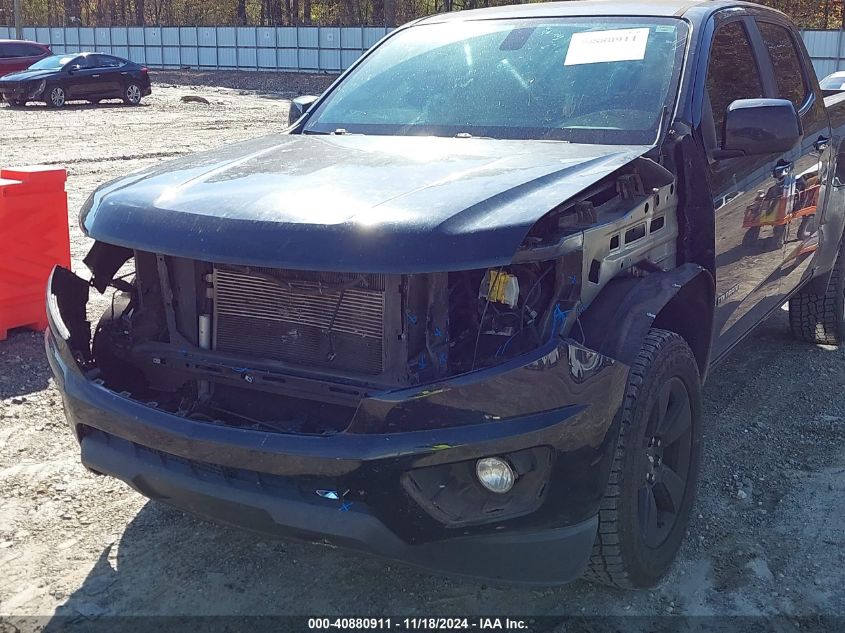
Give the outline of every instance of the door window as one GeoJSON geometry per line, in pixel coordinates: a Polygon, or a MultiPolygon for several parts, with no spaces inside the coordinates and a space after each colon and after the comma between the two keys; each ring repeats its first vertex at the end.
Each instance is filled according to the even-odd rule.
{"type": "Polygon", "coordinates": [[[28,44],[14,42],[8,43],[0,44],[0,57],[9,58],[34,57],[42,54],[43,50],[37,47],[28,44]]]}
{"type": "Polygon", "coordinates": [[[96,56],[92,55],[87,56],[78,58],[75,63],[79,70],[84,70],[96,68],[96,64],[94,60],[96,56]]]}
{"type": "Polygon", "coordinates": [[[114,57],[106,55],[99,55],[100,61],[99,67],[108,68],[116,68],[120,67],[125,63],[121,59],[114,57]]]}
{"type": "Polygon", "coordinates": [[[43,48],[30,44],[22,45],[27,57],[35,57],[42,56],[45,52],[43,48]]]}
{"type": "Polygon", "coordinates": [[[759,22],[759,27],[769,53],[774,71],[780,97],[789,100],[796,106],[799,110],[809,96],[809,92],[800,60],[794,41],[787,28],[773,23],[765,22],[759,22]]]}
{"type": "Polygon", "coordinates": [[[710,55],[707,76],[707,89],[711,107],[716,136],[720,147],[723,139],[725,114],[728,106],[737,99],[763,98],[763,90],[759,72],[744,25],[738,21],[723,24],[716,32],[710,55]]]}

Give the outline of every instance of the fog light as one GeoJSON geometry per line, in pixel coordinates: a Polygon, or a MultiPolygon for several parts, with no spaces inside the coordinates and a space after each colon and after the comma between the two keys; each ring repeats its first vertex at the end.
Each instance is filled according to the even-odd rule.
{"type": "Polygon", "coordinates": [[[516,475],[508,462],[501,458],[497,457],[491,457],[478,460],[476,464],[476,473],[480,482],[484,487],[492,492],[501,494],[506,493],[512,488],[516,479],[516,475]]]}

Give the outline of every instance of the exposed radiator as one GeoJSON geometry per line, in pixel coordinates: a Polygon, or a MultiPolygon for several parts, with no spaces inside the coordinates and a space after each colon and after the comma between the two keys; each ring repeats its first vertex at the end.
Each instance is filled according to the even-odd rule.
{"type": "Polygon", "coordinates": [[[383,275],[360,275],[340,273],[318,273],[261,268],[239,269],[215,267],[213,276],[214,294],[214,348],[219,351],[288,362],[295,364],[378,375],[384,371],[384,348],[385,279],[383,275]]]}

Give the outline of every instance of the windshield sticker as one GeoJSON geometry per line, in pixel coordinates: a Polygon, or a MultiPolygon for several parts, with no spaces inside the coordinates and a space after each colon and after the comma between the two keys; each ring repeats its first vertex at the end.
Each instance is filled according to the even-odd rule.
{"type": "Polygon", "coordinates": [[[564,63],[565,66],[607,62],[644,60],[649,32],[649,28],[637,28],[582,32],[573,34],[570,43],[564,63]]]}

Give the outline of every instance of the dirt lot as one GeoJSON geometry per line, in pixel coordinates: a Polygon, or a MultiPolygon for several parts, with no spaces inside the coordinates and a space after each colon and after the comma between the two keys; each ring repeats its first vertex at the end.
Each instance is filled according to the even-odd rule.
{"type": "MultiPolygon", "coordinates": [[[[237,615],[242,614],[395,614],[644,615],[635,628],[654,628],[654,615],[783,615],[790,616],[845,615],[845,371],[845,350],[802,345],[789,339],[784,312],[779,312],[739,347],[728,362],[712,372],[706,390],[706,449],[700,493],[686,545],[670,577],[652,592],[618,592],[581,582],[558,589],[500,588],[476,582],[439,578],[396,565],[335,550],[270,540],[204,522],[145,499],[117,481],[95,476],[82,469],[45,361],[40,334],[17,330],[0,347],[0,615],[70,617],[80,628],[109,614],[237,615]]],[[[120,105],[74,106],[58,112],[34,105],[22,111],[0,105],[0,136],[5,166],[46,162],[67,167],[73,261],[78,271],[89,244],[77,228],[76,213],[86,196],[100,183],[167,158],[282,129],[287,113],[286,96],[314,89],[304,79],[262,78],[258,88],[280,94],[245,92],[250,78],[225,78],[229,89],[184,84],[214,82],[213,76],[183,78],[171,73],[158,79],[183,85],[155,86],[155,94],[136,109],[120,105]],[[185,93],[206,97],[210,105],[180,102],[185,93]]],[[[311,78],[318,91],[331,78],[311,78]]],[[[674,626],[675,619],[662,618],[662,626],[674,626]]]]}

